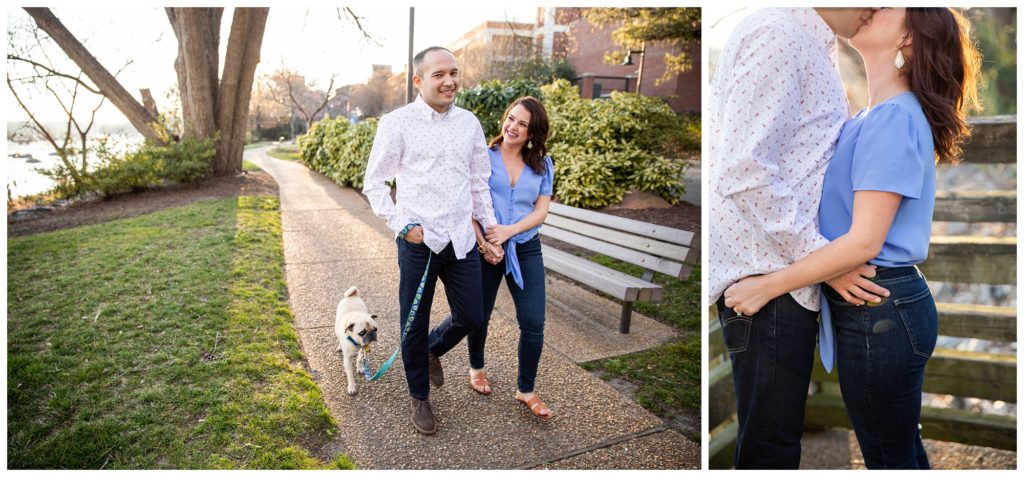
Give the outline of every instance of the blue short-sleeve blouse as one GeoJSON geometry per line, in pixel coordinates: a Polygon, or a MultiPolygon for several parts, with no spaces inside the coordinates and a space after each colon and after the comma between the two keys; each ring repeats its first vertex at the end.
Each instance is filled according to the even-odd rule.
{"type": "Polygon", "coordinates": [[[914,265],[927,259],[935,195],[936,179],[933,138],[929,124],[919,103],[913,93],[907,92],[893,97],[869,110],[863,110],[845,123],[837,143],[834,155],[826,171],[819,211],[819,224],[822,235],[831,241],[848,232],[851,226],[854,192],[864,190],[894,192],[903,197],[880,253],[870,263],[887,268],[914,265]]]}
{"type": "MultiPolygon", "coordinates": [[[[514,187],[511,186],[511,180],[502,160],[500,150],[496,148],[488,148],[491,164],[491,172],[489,183],[494,211],[498,223],[505,225],[513,224],[521,220],[533,211],[538,197],[552,195],[554,171],[553,163],[549,156],[544,156],[545,170],[543,174],[539,174],[528,166],[524,167],[514,187]]],[[[541,225],[511,237],[504,246],[506,273],[511,273],[515,282],[520,288],[524,287],[517,257],[515,245],[532,239],[536,236],[541,225]]]]}
{"type": "MultiPolygon", "coordinates": [[[[491,164],[491,175],[489,179],[492,201],[497,221],[501,224],[508,225],[516,223],[533,211],[538,197],[544,195],[548,196],[552,195],[554,170],[551,158],[544,156],[545,168],[545,174],[537,174],[530,166],[525,166],[514,188],[511,185],[511,181],[503,163],[500,151],[495,148],[488,148],[491,164]]],[[[540,225],[515,236],[521,238],[521,243],[534,237],[537,233],[540,225]]]]}
{"type": "MultiPolygon", "coordinates": [[[[933,138],[929,124],[919,103],[913,93],[907,92],[893,97],[869,110],[863,110],[844,124],[833,155],[825,174],[818,218],[821,235],[831,241],[848,232],[852,224],[854,192],[864,190],[892,192],[903,196],[880,253],[868,263],[886,267],[897,267],[914,265],[927,259],[936,184],[933,138]]],[[[821,289],[821,318],[819,330],[819,350],[826,369],[831,371],[835,358],[834,330],[831,324],[831,310],[821,289]]]]}

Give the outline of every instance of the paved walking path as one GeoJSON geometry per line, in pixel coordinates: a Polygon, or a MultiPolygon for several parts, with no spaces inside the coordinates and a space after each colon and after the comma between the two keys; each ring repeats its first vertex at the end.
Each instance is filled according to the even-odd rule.
{"type": "MultiPolygon", "coordinates": [[[[247,150],[244,157],[274,176],[280,187],[286,279],[296,326],[310,370],[340,428],[341,449],[362,469],[562,468],[635,468],[677,469],[700,468],[700,448],[634,402],[577,365],[581,362],[645,349],[677,336],[672,329],[635,313],[630,336],[616,333],[619,306],[559,279],[548,278],[549,301],[545,341],[536,388],[556,415],[548,423],[538,420],[514,400],[518,330],[510,296],[503,287],[491,321],[487,346],[488,372],[494,392],[489,396],[478,395],[467,386],[468,355],[464,341],[441,359],[447,376],[445,386],[431,389],[431,402],[438,421],[438,433],[427,437],[416,432],[410,421],[410,404],[400,356],[383,380],[371,384],[357,376],[358,394],[352,398],[345,393],[345,378],[333,328],[336,304],[345,288],[356,284],[371,312],[379,315],[379,342],[371,354],[371,364],[377,368],[398,345],[398,269],[393,233],[373,213],[357,191],[339,186],[300,164],[267,157],[267,148],[247,150]]],[[[433,325],[449,313],[439,281],[430,319],[433,325]]]]}

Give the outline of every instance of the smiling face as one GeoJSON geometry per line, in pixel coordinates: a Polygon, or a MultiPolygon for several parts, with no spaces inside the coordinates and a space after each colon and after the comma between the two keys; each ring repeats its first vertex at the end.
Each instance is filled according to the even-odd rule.
{"type": "Polygon", "coordinates": [[[516,104],[508,113],[502,125],[502,132],[503,142],[507,145],[513,147],[519,147],[526,143],[530,138],[529,131],[529,126],[531,119],[531,113],[521,104],[516,104]]]}
{"type": "MultiPolygon", "coordinates": [[[[876,12],[872,18],[850,39],[850,44],[864,56],[878,55],[895,56],[896,51],[906,44],[907,33],[906,20],[906,8],[882,8],[876,12]]],[[[910,52],[904,50],[905,55],[910,52]]]]}
{"type": "Polygon", "coordinates": [[[423,58],[423,62],[413,78],[414,83],[426,103],[438,112],[444,112],[454,103],[460,82],[458,63],[452,54],[443,50],[431,50],[423,58]]]}

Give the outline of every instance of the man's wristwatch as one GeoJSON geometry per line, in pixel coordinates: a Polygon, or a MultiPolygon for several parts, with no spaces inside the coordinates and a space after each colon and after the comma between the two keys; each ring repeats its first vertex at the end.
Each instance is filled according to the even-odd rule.
{"type": "Polygon", "coordinates": [[[478,250],[481,254],[485,254],[488,252],[487,251],[484,246],[484,242],[478,242],[478,250]]]}

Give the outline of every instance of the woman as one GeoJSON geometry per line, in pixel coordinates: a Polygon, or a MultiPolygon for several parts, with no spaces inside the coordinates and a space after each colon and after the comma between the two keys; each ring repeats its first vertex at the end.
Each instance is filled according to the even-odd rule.
{"type": "Polygon", "coordinates": [[[935,163],[956,164],[961,142],[969,135],[964,112],[976,104],[977,51],[970,42],[968,23],[959,12],[946,8],[882,8],[849,41],[863,57],[869,86],[869,105],[844,125],[825,176],[819,214],[821,234],[832,242],[785,269],[738,282],[725,291],[725,304],[737,314],[753,315],[772,298],[824,280],[822,315],[830,311],[835,332],[840,387],[868,468],[930,468],[918,429],[924,368],[937,339],[937,312],[925,278],[914,266],[927,258],[935,190],[935,163]],[[875,283],[889,290],[889,296],[871,304],[862,301],[854,284],[836,278],[866,261],[876,267],[875,283]]]}
{"type": "Polygon", "coordinates": [[[485,234],[478,226],[474,226],[481,254],[484,318],[481,326],[467,336],[470,359],[469,382],[474,391],[485,395],[491,393],[485,370],[484,353],[488,326],[500,284],[504,276],[515,305],[520,332],[518,351],[519,362],[517,400],[525,404],[535,416],[545,420],[551,417],[551,410],[533,390],[543,343],[545,312],[545,276],[538,229],[546,218],[553,188],[553,166],[551,158],[546,155],[546,143],[549,125],[546,111],[540,100],[527,96],[515,100],[504,113],[501,134],[491,140],[488,149],[491,161],[490,191],[498,225],[490,227],[485,234]]]}

